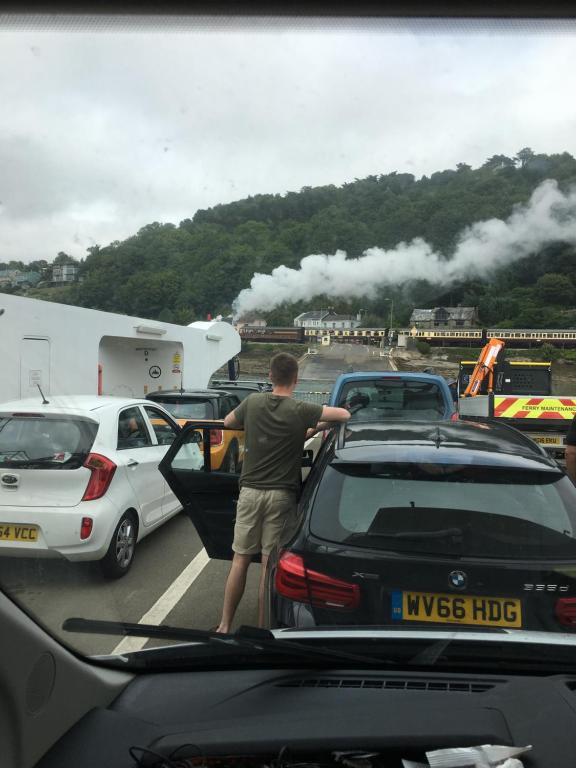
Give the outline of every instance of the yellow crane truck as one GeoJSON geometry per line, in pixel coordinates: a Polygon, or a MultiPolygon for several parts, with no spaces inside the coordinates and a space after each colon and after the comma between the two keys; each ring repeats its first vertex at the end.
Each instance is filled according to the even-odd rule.
{"type": "Polygon", "coordinates": [[[491,339],[476,361],[461,360],[458,381],[458,410],[460,418],[471,419],[498,419],[526,433],[556,459],[563,461],[565,452],[565,438],[573,418],[576,414],[576,395],[552,395],[552,381],[551,362],[509,361],[504,358],[504,342],[498,339],[491,339]]]}

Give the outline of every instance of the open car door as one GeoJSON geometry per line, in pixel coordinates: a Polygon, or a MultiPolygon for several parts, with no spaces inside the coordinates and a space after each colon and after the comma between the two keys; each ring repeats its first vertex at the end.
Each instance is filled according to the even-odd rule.
{"type": "Polygon", "coordinates": [[[226,431],[222,421],[189,422],[174,441],[159,465],[160,471],[194,525],[210,558],[231,560],[233,555],[232,548],[233,535],[239,491],[239,478],[240,466],[234,466],[232,472],[221,469],[211,470],[211,446],[220,442],[218,432],[226,431]]]}

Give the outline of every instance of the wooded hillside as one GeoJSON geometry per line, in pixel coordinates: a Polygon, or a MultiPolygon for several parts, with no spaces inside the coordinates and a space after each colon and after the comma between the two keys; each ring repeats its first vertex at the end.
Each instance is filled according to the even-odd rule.
{"type": "MultiPolygon", "coordinates": [[[[91,248],[81,264],[81,283],[60,289],[29,289],[26,294],[89,307],[184,323],[205,318],[207,312],[228,314],[239,291],[248,286],[255,271],[267,273],[280,264],[297,268],[301,259],[311,253],[333,253],[338,249],[345,250],[349,257],[359,256],[369,247],[389,248],[419,236],[449,257],[459,233],[468,225],[479,220],[508,217],[517,203],[525,203],[537,185],[547,178],[556,179],[564,191],[576,183],[576,161],[570,154],[538,155],[525,148],[514,159],[497,154],[476,170],[465,164],[418,179],[409,174],[374,175],[338,186],[309,187],[282,195],[260,195],[198,212],[178,225],[153,222],[126,240],[91,248]]],[[[412,308],[448,304],[479,305],[482,324],[523,327],[575,327],[576,248],[560,243],[490,275],[485,281],[473,280],[439,287],[415,279],[405,286],[384,287],[378,298],[349,301],[325,296],[308,303],[282,306],[267,315],[270,323],[291,325],[293,316],[304,309],[331,305],[339,312],[366,310],[365,324],[388,324],[390,304],[383,297],[394,299],[394,324],[406,324],[412,308]]]]}

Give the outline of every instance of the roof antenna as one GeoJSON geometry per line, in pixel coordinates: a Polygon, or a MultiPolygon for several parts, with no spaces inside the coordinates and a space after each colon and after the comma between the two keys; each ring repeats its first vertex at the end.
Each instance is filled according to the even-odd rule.
{"type": "Polygon", "coordinates": [[[44,405],[49,404],[49,401],[47,401],[44,395],[40,386],[40,384],[35,385],[37,386],[39,390],[43,400],[42,404],[44,405]]]}

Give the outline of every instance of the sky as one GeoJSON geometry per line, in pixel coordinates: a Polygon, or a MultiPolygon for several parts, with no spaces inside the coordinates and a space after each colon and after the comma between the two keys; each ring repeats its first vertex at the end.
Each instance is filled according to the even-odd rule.
{"type": "Polygon", "coordinates": [[[493,154],[515,155],[523,146],[547,153],[567,151],[576,156],[576,100],[572,97],[576,55],[576,25],[568,22],[557,28],[522,26],[477,29],[464,24],[362,24],[207,24],[151,31],[144,25],[91,28],[88,23],[56,29],[53,24],[17,25],[0,16],[0,261],[53,259],[61,250],[83,259],[87,248],[124,239],[153,221],[178,223],[200,209],[262,193],[283,193],[311,186],[342,183],[373,174],[408,171],[418,177],[465,162],[476,168],[493,154]]]}

